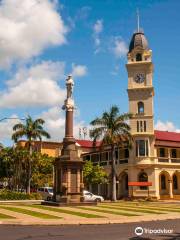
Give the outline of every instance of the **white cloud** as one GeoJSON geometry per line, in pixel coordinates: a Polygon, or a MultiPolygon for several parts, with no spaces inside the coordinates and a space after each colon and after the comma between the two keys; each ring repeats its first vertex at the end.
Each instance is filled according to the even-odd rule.
{"type": "Polygon", "coordinates": [[[0,67],[3,68],[7,68],[14,62],[18,60],[25,60],[38,55],[47,47],[52,46],[64,44],[66,42],[66,38],[67,28],[64,24],[62,18],[57,11],[57,1],[45,0],[2,0],[0,4],[0,67]]]}
{"type": "MultiPolygon", "coordinates": [[[[64,111],[57,107],[53,107],[44,112],[39,116],[45,120],[45,126],[46,130],[50,133],[51,137],[51,141],[62,141],[63,138],[65,134],[64,130],[65,122],[65,115],[64,111]]],[[[82,121],[79,122],[75,121],[74,126],[74,136],[75,138],[79,138],[79,128],[84,126],[84,122],[82,121]]],[[[74,114],[75,116],[75,111],[74,114]]]]}
{"type": "Polygon", "coordinates": [[[96,53],[100,51],[100,48],[99,47],[101,43],[100,35],[103,30],[103,21],[104,20],[100,19],[98,20],[97,20],[93,27],[93,37],[96,49],[95,52],[96,53]]]}
{"type": "Polygon", "coordinates": [[[155,125],[155,129],[163,131],[178,132],[180,132],[180,129],[175,126],[174,123],[169,121],[163,122],[161,121],[159,119],[155,125]]]}
{"type": "Polygon", "coordinates": [[[82,77],[86,75],[87,73],[87,67],[84,65],[77,65],[73,63],[72,66],[72,76],[75,77],[82,77]]]}
{"type": "Polygon", "coordinates": [[[93,27],[94,33],[97,34],[101,33],[103,30],[103,23],[102,18],[101,20],[97,20],[93,27]]]}
{"type": "MultiPolygon", "coordinates": [[[[65,133],[65,112],[59,107],[54,107],[47,109],[47,111],[44,111],[38,115],[34,116],[33,115],[33,119],[39,118],[39,117],[44,119],[45,120],[44,129],[51,135],[51,139],[47,140],[50,141],[62,141],[64,137],[65,133]]],[[[10,140],[11,139],[13,131],[13,126],[21,120],[17,119],[9,119],[4,121],[0,122],[0,143],[2,143],[8,141],[10,145],[9,139],[10,140]]],[[[74,120],[74,136],[75,138],[79,138],[79,128],[85,127],[85,123],[82,121],[78,121],[74,120]]],[[[17,118],[19,117],[15,114],[14,114],[9,117],[11,118],[17,118]]],[[[75,119],[76,119],[76,112],[75,110],[74,115],[75,119]]],[[[88,136],[86,136],[87,140],[88,136]]]]}
{"type": "Polygon", "coordinates": [[[127,45],[124,40],[121,40],[123,39],[119,37],[115,37],[113,41],[113,47],[111,48],[113,53],[114,53],[115,57],[119,58],[123,57],[127,54],[128,50],[127,45]]]}
{"type": "Polygon", "coordinates": [[[64,133],[64,129],[65,119],[63,115],[63,113],[61,109],[57,107],[53,107],[45,111],[41,114],[40,113],[40,117],[44,119],[45,121],[45,125],[46,129],[49,133],[51,136],[51,141],[61,141],[63,139],[64,133]]]}
{"type": "Polygon", "coordinates": [[[62,62],[45,61],[36,65],[32,65],[29,69],[25,67],[21,69],[15,74],[14,78],[7,82],[7,89],[0,92],[0,107],[7,108],[28,107],[51,106],[57,105],[61,104],[64,100],[65,96],[65,89],[60,88],[58,84],[58,80],[64,78],[64,70],[65,64],[62,62]]]}
{"type": "MultiPolygon", "coordinates": [[[[14,125],[20,122],[20,120],[16,119],[8,119],[6,120],[5,120],[1,122],[0,123],[0,142],[5,141],[11,139],[13,131],[12,129],[14,125]]],[[[11,118],[18,118],[18,116],[14,114],[9,117],[11,118]]]]}

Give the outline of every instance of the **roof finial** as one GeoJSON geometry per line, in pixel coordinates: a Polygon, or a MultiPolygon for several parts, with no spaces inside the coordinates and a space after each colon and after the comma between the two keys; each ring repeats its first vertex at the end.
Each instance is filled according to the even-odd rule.
{"type": "Polygon", "coordinates": [[[137,7],[137,31],[139,32],[140,31],[139,22],[139,9],[137,7]]]}

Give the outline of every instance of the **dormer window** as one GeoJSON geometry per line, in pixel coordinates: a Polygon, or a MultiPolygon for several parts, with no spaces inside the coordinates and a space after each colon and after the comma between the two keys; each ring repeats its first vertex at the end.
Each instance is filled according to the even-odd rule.
{"type": "Polygon", "coordinates": [[[142,102],[138,102],[138,114],[144,114],[144,103],[142,102]]]}
{"type": "Polygon", "coordinates": [[[136,61],[142,61],[142,54],[138,53],[136,55],[136,61]]]}

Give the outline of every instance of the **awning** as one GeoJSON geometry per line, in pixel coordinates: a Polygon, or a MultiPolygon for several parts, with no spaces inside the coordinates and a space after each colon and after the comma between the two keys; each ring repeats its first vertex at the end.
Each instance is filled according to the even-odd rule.
{"type": "Polygon", "coordinates": [[[128,182],[128,186],[152,186],[152,182],[128,182]]]}

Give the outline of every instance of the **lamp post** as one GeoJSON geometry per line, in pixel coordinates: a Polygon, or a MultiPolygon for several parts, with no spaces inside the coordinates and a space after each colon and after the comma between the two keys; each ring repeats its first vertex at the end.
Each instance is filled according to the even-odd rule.
{"type": "Polygon", "coordinates": [[[16,119],[21,120],[26,120],[23,118],[9,118],[5,117],[5,118],[0,119],[0,122],[6,120],[18,120],[16,119]]]}

